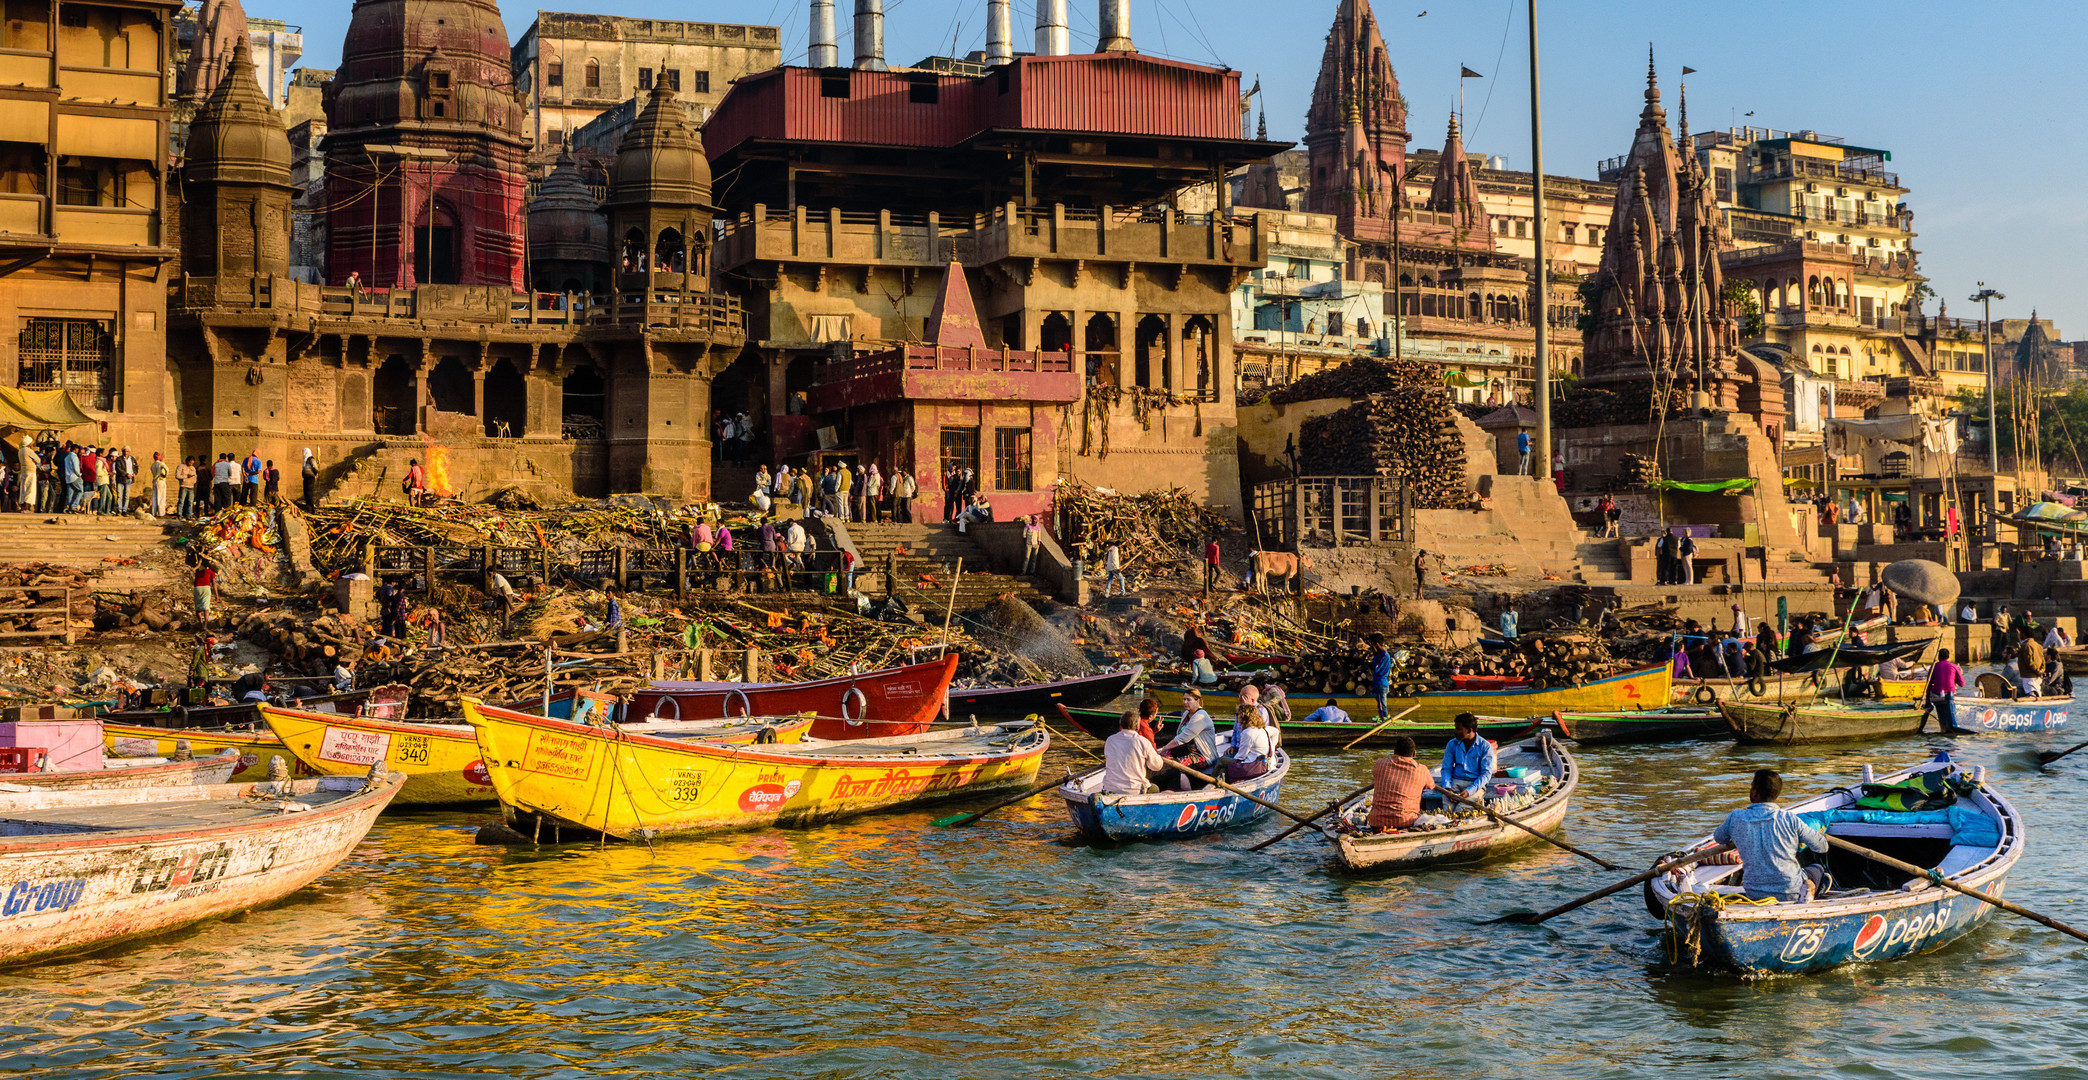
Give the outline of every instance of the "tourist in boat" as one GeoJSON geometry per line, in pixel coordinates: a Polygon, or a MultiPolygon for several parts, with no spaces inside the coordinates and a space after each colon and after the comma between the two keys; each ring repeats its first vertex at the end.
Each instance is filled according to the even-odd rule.
{"type": "Polygon", "coordinates": [[[2042,641],[2043,648],[2048,652],[2055,649],[2070,647],[2072,642],[2069,634],[2055,621],[2046,632],[2042,641]]]}
{"type": "Polygon", "coordinates": [[[1261,685],[1250,683],[1240,687],[1238,699],[1239,707],[1236,715],[1235,734],[1235,745],[1237,745],[1238,734],[1249,718],[1259,718],[1270,733],[1271,746],[1280,745],[1281,738],[1272,712],[1262,700],[1261,685]]]}
{"type": "Polygon", "coordinates": [[[1218,681],[1218,676],[1214,666],[1204,651],[1198,650],[1193,653],[1191,660],[1192,678],[1195,683],[1206,686],[1215,685],[1218,681]]]}
{"type": "Polygon", "coordinates": [[[1801,866],[1798,860],[1802,849],[1824,854],[1830,849],[1825,836],[1776,803],[1784,787],[1779,773],[1767,768],[1755,771],[1750,787],[1751,805],[1732,812],[1713,833],[1714,843],[1735,845],[1742,865],[1742,886],[1746,897],[1757,900],[1772,899],[1788,903],[1802,903],[1826,889],[1825,869],[1820,865],[1801,866]]]}
{"type": "Polygon", "coordinates": [[[1157,699],[1147,696],[1140,701],[1137,707],[1139,733],[1145,737],[1149,743],[1158,744],[1156,723],[1160,710],[1160,704],[1157,699]]]}
{"type": "MultiPolygon", "coordinates": [[[[1203,707],[1200,692],[1193,688],[1185,688],[1182,692],[1184,718],[1178,726],[1174,737],[1167,745],[1157,748],[1161,755],[1192,768],[1202,769],[1208,766],[1217,755],[1217,738],[1212,717],[1203,707]]],[[[1173,779],[1163,778],[1163,785],[1182,791],[1194,790],[1204,786],[1202,782],[1178,770],[1168,770],[1173,779]]]]}
{"type": "Polygon", "coordinates": [[[1243,705],[1234,733],[1232,750],[1218,763],[1224,766],[1226,779],[1235,783],[1260,777],[1269,771],[1269,759],[1277,746],[1275,733],[1258,706],[1248,707],[1243,705]]]}
{"type": "Polygon", "coordinates": [[[1280,684],[1263,678],[1254,683],[1259,689],[1260,702],[1266,711],[1273,729],[1280,732],[1283,725],[1291,723],[1293,719],[1286,692],[1280,684]]]}
{"type": "Polygon", "coordinates": [[[1352,723],[1350,715],[1340,708],[1335,698],[1329,698],[1322,707],[1317,709],[1305,718],[1305,723],[1352,723]]]}
{"type": "Polygon", "coordinates": [[[2016,677],[2019,697],[2028,698],[2042,696],[2041,680],[2045,672],[2045,654],[2042,646],[2035,638],[2026,636],[2017,649],[2016,658],[2016,677]]]}
{"type": "Polygon", "coordinates": [[[1373,785],[1372,801],[1366,823],[1370,828],[1381,831],[1393,831],[1411,827],[1420,815],[1422,794],[1435,788],[1430,772],[1415,760],[1415,744],[1409,736],[1395,737],[1389,755],[1378,759],[1373,764],[1373,785]]]}
{"type": "Polygon", "coordinates": [[[1483,800],[1485,789],[1495,770],[1496,750],[1491,742],[1479,736],[1477,716],[1465,711],[1454,718],[1455,736],[1446,745],[1441,772],[1441,786],[1446,790],[1461,794],[1475,801],[1483,800]]]}
{"type": "Polygon", "coordinates": [[[1102,792],[1129,795],[1142,794],[1156,789],[1150,776],[1166,767],[1151,741],[1138,731],[1139,714],[1135,711],[1124,711],[1120,718],[1119,730],[1105,741],[1102,792]]]}

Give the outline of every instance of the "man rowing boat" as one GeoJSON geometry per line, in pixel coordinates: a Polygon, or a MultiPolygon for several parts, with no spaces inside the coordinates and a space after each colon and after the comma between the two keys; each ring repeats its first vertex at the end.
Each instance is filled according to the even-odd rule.
{"type": "Polygon", "coordinates": [[[1748,899],[1774,899],[1789,903],[1804,902],[1826,889],[1825,870],[1819,865],[1801,866],[1798,860],[1801,849],[1824,854],[1829,848],[1825,835],[1776,803],[1784,787],[1779,773],[1767,768],[1755,771],[1750,788],[1751,805],[1732,812],[1712,835],[1717,844],[1734,844],[1742,864],[1742,887],[1748,899]]]}
{"type": "Polygon", "coordinates": [[[1388,831],[1408,828],[1419,818],[1422,794],[1435,788],[1428,770],[1415,760],[1415,744],[1410,737],[1402,735],[1394,738],[1391,754],[1373,762],[1373,795],[1367,823],[1371,828],[1388,831]]]}

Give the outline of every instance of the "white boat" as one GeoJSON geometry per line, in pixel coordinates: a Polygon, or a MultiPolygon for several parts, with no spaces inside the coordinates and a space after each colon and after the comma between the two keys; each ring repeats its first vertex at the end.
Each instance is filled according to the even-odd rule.
{"type": "Polygon", "coordinates": [[[0,793],[0,927],[0,964],[19,964],[102,947],[270,904],[312,882],[347,857],[406,780],[403,773],[387,772],[368,777],[333,777],[206,786],[91,790],[60,788],[0,793]]]}
{"type": "MultiPolygon", "coordinates": [[[[1331,826],[1327,831],[1341,865],[1353,871],[1413,870],[1447,862],[1476,860],[1542,841],[1537,836],[1474,811],[1466,811],[1443,827],[1371,832],[1366,825],[1372,798],[1367,793],[1345,804],[1338,813],[1347,830],[1331,826]]],[[[1578,766],[1564,747],[1547,732],[1540,732],[1534,741],[1498,752],[1495,775],[1520,791],[1511,794],[1501,816],[1543,833],[1554,830],[1562,824],[1578,779],[1578,766]]]]}
{"type": "Polygon", "coordinates": [[[170,786],[177,787],[224,785],[242,764],[239,750],[228,748],[217,754],[191,759],[113,759],[98,769],[82,769],[0,775],[0,792],[40,789],[87,789],[100,790],[170,786]]]}

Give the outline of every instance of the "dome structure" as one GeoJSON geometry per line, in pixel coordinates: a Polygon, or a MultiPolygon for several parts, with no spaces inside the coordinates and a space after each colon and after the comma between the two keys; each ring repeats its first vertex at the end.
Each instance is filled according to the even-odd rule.
{"type": "Polygon", "coordinates": [[[290,260],[291,202],[294,196],[289,142],[280,118],[261,91],[246,50],[233,50],[223,76],[193,119],[179,175],[181,196],[182,267],[191,277],[288,277],[290,260]]]}
{"type": "Polygon", "coordinates": [[[570,153],[561,153],[552,171],[539,184],[537,196],[528,203],[528,237],[532,286],[539,291],[589,293],[603,290],[611,247],[608,220],[570,153]]]}
{"type": "Polygon", "coordinates": [[[292,184],[292,150],[280,117],[260,89],[249,54],[244,50],[233,50],[224,76],[193,118],[182,167],[183,182],[227,181],[278,184],[288,187],[292,184]]]}
{"type": "Polygon", "coordinates": [[[711,171],[698,130],[670,89],[657,85],[619,143],[611,177],[611,192],[606,204],[612,207],[639,204],[663,206],[708,206],[711,194],[711,171]]]}
{"type": "Polygon", "coordinates": [[[404,121],[442,122],[446,126],[483,129],[519,146],[525,142],[524,112],[513,95],[509,40],[497,5],[479,0],[357,0],[343,44],[341,62],[326,95],[330,134],[350,133],[367,128],[383,128],[404,121]]]}

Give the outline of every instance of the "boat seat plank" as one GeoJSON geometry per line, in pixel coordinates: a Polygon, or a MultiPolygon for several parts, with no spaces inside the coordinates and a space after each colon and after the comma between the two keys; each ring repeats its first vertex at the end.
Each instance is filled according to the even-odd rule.
{"type": "Polygon", "coordinates": [[[1948,823],[1911,823],[1907,824],[1852,822],[1838,822],[1830,825],[1827,830],[1828,835],[1847,838],[1869,837],[1874,838],[1949,839],[1955,834],[1948,823]]]}

